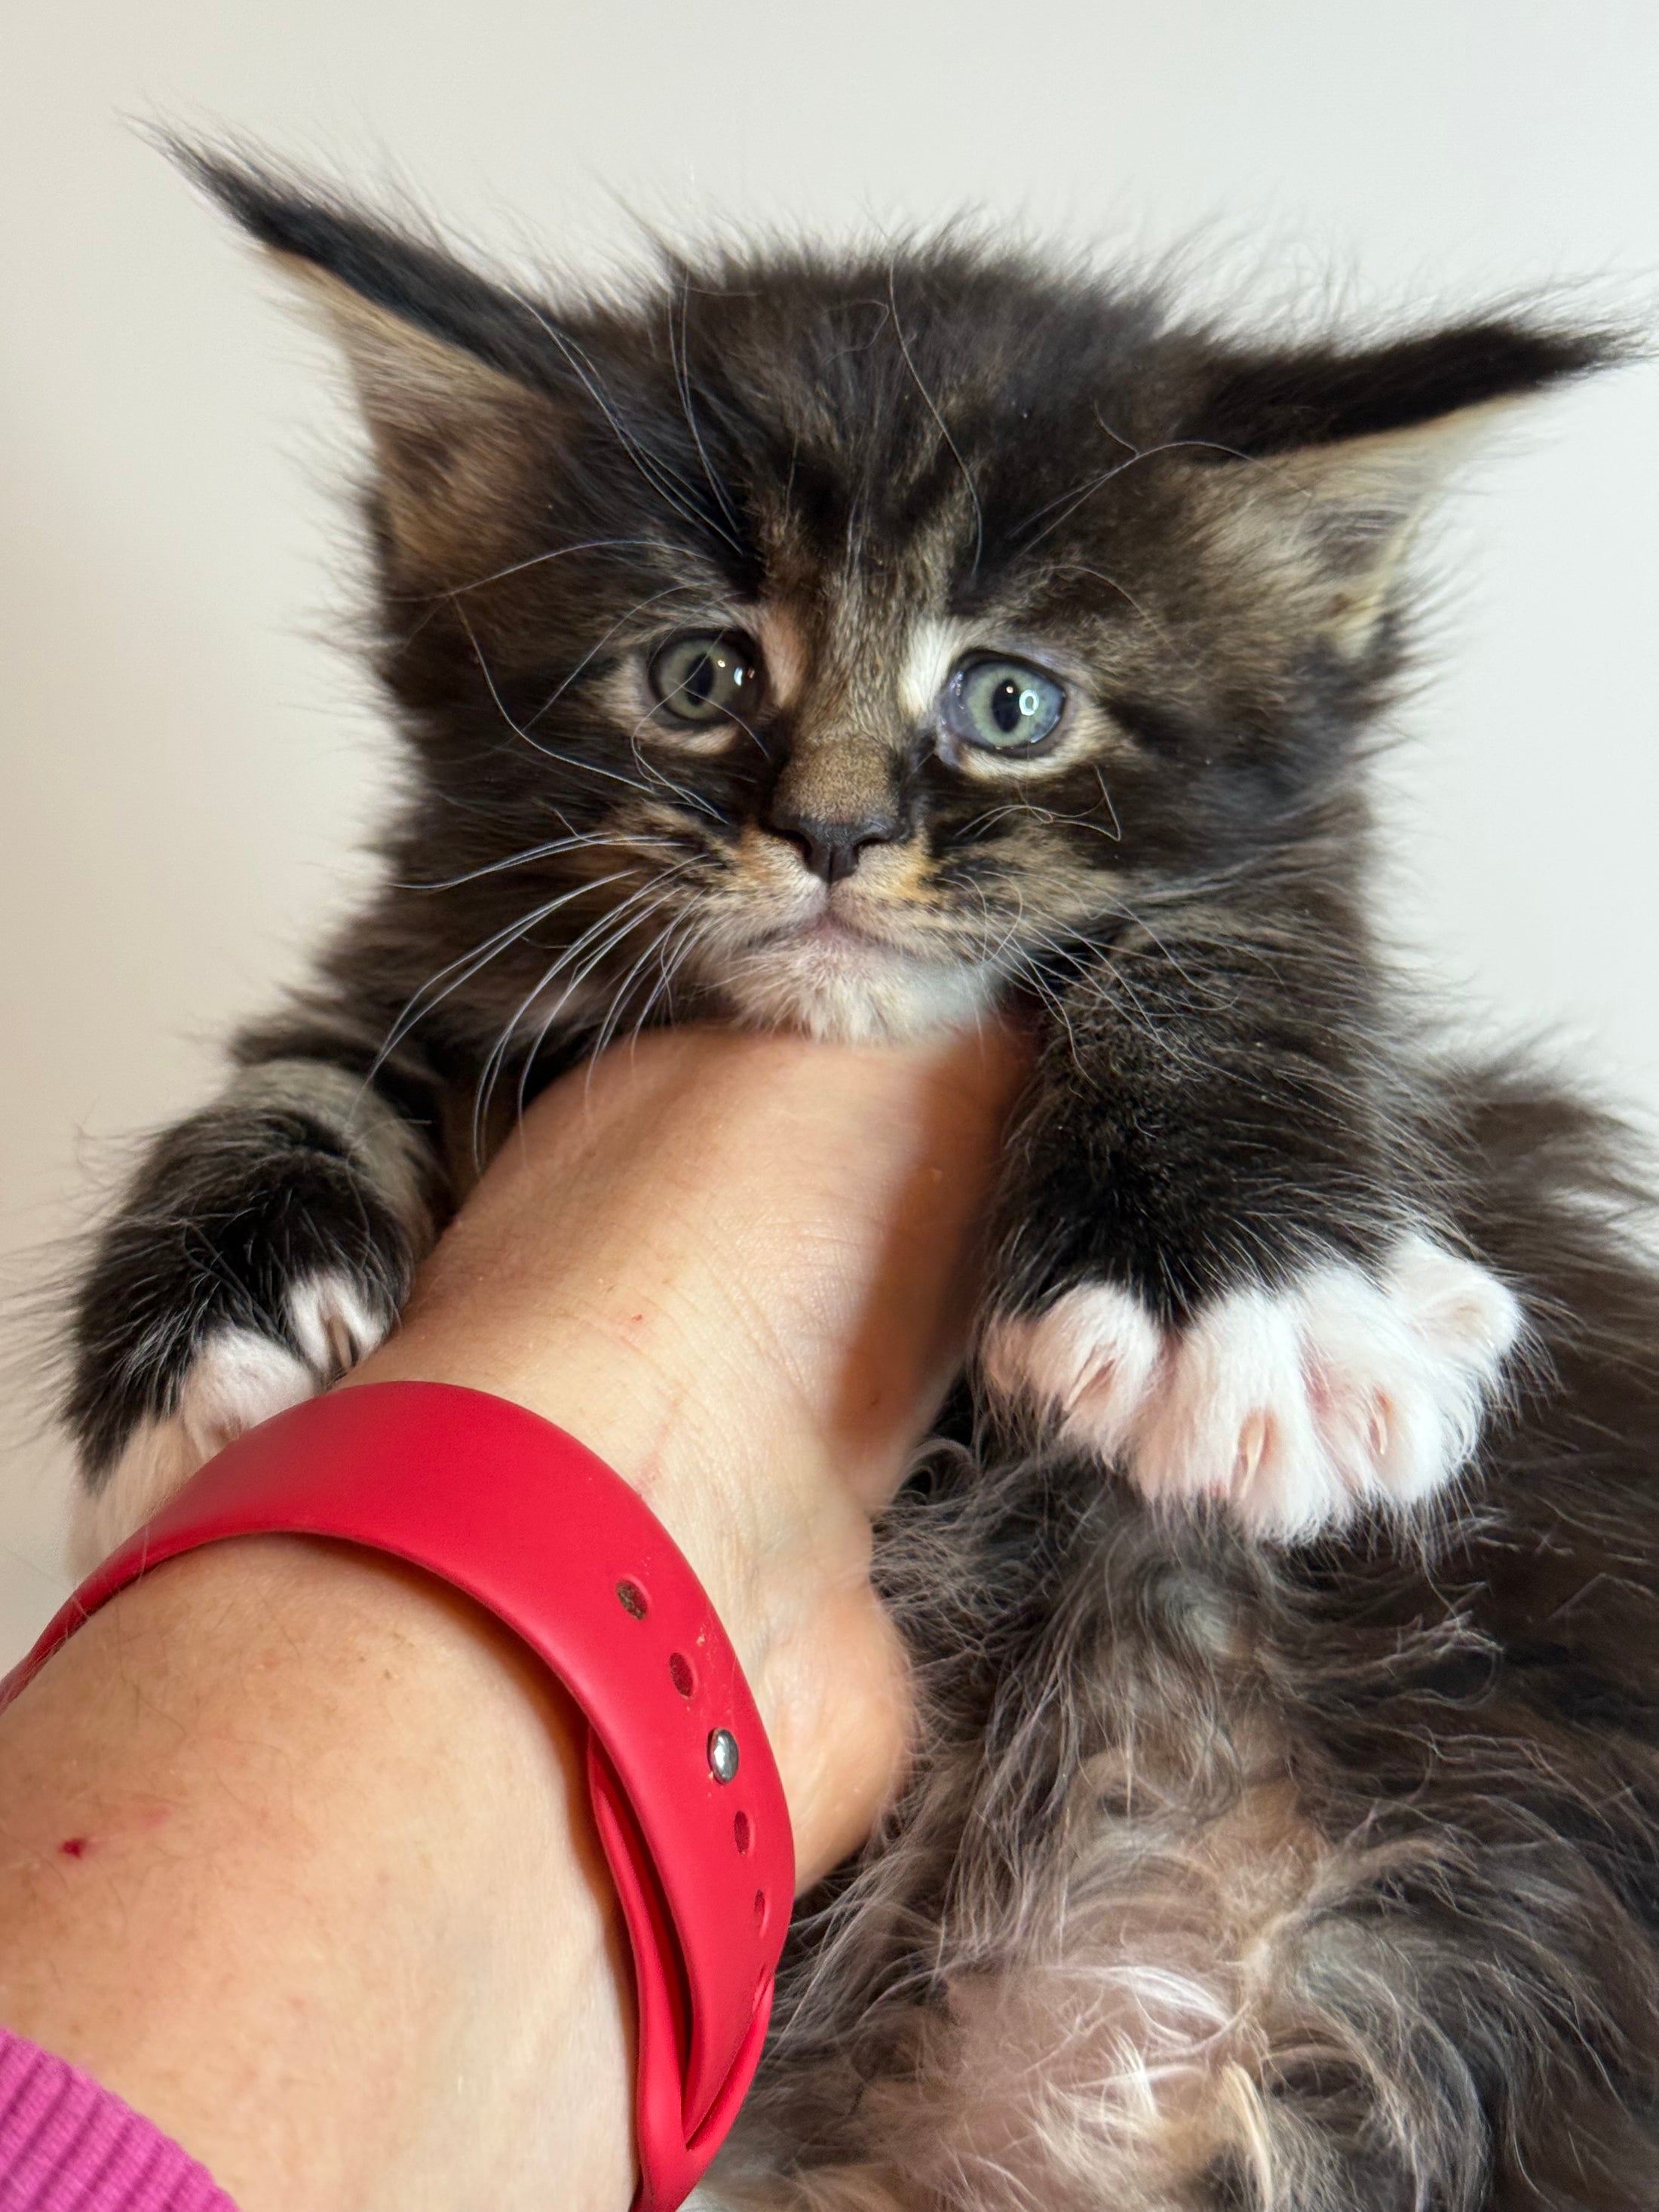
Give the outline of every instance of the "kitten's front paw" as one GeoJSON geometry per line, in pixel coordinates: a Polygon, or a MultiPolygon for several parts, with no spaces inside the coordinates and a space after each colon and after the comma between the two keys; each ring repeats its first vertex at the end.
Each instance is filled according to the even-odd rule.
{"type": "Polygon", "coordinates": [[[386,1335],[391,1316],[377,1313],[348,1275],[331,1269],[293,1285],[285,1299],[289,1343],[249,1328],[222,1326],[201,1340],[178,1384],[173,1412],[139,1422],[99,1486],[77,1498],[70,1538],[71,1566],[78,1576],[90,1571],[180,1488],[196,1469],[247,1429],[324,1389],[368,1354],[386,1335]]]}
{"type": "Polygon", "coordinates": [[[981,1361],[992,1388],[1055,1415],[1065,1438],[1121,1466],[1147,1498],[1162,1504],[1223,1498],[1254,1534],[1291,1540],[1340,1525],[1372,1504],[1405,1505],[1428,1497],[1450,1481],[1472,1452],[1504,1357],[1521,1334],[1522,1312],[1514,1295],[1484,1268],[1415,1234],[1401,1238],[1375,1276],[1344,1261],[1310,1268],[1288,1289],[1242,1288],[1216,1299],[1181,1329],[1164,1328],[1131,1291],[1102,1283],[1079,1285],[1036,1318],[1003,1319],[988,1333],[981,1361]]]}

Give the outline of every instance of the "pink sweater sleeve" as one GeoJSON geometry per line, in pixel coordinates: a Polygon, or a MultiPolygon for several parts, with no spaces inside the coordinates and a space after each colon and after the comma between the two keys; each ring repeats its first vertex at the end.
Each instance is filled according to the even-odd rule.
{"type": "Polygon", "coordinates": [[[77,2069],[0,2028],[0,2212],[236,2212],[204,2169],[149,2123],[77,2069]]]}

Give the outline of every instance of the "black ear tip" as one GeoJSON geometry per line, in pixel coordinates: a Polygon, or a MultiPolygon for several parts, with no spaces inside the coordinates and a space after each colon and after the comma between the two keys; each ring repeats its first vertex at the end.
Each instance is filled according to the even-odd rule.
{"type": "Polygon", "coordinates": [[[199,191],[238,216],[256,185],[272,181],[261,174],[268,167],[256,156],[231,145],[197,137],[159,123],[145,128],[144,136],[199,191]]]}
{"type": "Polygon", "coordinates": [[[186,178],[261,245],[331,265],[343,231],[361,227],[343,204],[325,189],[283,172],[275,162],[250,149],[194,138],[163,128],[153,133],[154,141],[186,178]]]}
{"type": "Polygon", "coordinates": [[[1475,323],[1421,340],[1421,390],[1414,391],[1410,376],[1402,380],[1402,395],[1409,401],[1442,400],[1441,412],[1538,393],[1616,366],[1638,356],[1641,348],[1634,332],[1613,326],[1588,326],[1517,316],[1475,323]]]}
{"type": "Polygon", "coordinates": [[[536,306],[454,256],[417,210],[401,207],[394,216],[358,204],[340,187],[297,174],[257,150],[225,140],[194,137],[162,129],[149,135],[190,180],[262,246],[325,271],[371,305],[511,376],[542,388],[558,377],[550,357],[546,318],[536,306]]]}
{"type": "Polygon", "coordinates": [[[1587,327],[1520,320],[1474,327],[1476,365],[1484,352],[1486,371],[1516,391],[1538,389],[1618,366],[1639,356],[1645,348],[1634,331],[1614,326],[1587,327]]]}
{"type": "Polygon", "coordinates": [[[1494,402],[1522,398],[1644,356],[1651,347],[1642,333],[1614,325],[1580,325],[1539,313],[1502,313],[1357,349],[1329,343],[1235,355],[1218,374],[1207,396],[1201,435],[1253,457],[1404,430],[1494,402]]]}

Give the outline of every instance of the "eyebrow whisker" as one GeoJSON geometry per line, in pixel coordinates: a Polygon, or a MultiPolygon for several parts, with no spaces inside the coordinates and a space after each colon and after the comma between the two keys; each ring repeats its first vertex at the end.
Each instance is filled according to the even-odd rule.
{"type": "Polygon", "coordinates": [[[896,264],[890,261],[888,270],[889,295],[894,333],[907,370],[936,425],[961,474],[973,507],[975,531],[975,550],[971,571],[977,573],[983,550],[983,513],[977,490],[965,459],[939,407],[918,371],[903,329],[897,307],[896,264]]]}

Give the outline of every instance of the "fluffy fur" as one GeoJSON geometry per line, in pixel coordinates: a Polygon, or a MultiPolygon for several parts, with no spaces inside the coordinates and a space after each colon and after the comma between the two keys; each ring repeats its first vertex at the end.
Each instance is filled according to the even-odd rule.
{"type": "Polygon", "coordinates": [[[880,1534],[878,1571],[913,1654],[927,1726],[913,1780],[877,1838],[799,1914],[763,2075],[709,2189],[716,2203],[820,2212],[1114,2205],[1134,2212],[1638,2212],[1659,2171],[1659,1287],[1619,1221],[1636,1191],[1609,1127],[1530,1073],[1443,1056],[1407,1018],[1368,915],[1364,749],[1403,662],[1412,531],[1491,410],[1607,359],[1607,338],[1501,316],[1365,347],[1255,343],[1183,321],[1161,295],[963,245],[674,265],[630,297],[554,303],[483,277],[438,246],[258,170],[197,155],[195,174],[290,271],[344,349],[369,429],[379,664],[410,763],[381,887],[291,1006],[241,1037],[224,1097],[158,1140],[87,1273],[67,1413],[84,1455],[92,1544],[107,1541],[228,1431],[335,1376],[392,1323],[414,1267],[520,1098],[623,1030],[700,1013],[878,1039],[1024,1005],[1043,1044],[1010,1146],[980,1355],[936,1445],[880,1534]],[[999,724],[1063,702],[1029,744],[963,719],[986,658],[1012,669],[999,724]],[[665,689],[664,654],[695,634],[725,654],[665,689]]]}

